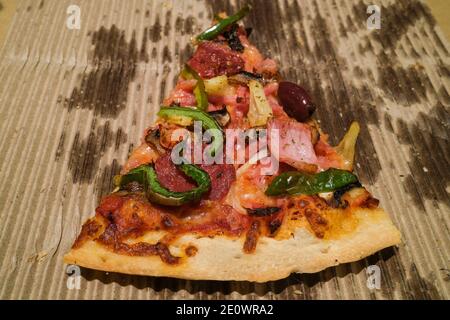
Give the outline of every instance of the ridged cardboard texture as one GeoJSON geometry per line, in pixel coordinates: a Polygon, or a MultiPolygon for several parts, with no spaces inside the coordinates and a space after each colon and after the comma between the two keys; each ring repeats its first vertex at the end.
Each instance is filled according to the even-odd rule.
{"type": "Polygon", "coordinates": [[[425,4],[419,1],[376,1],[381,8],[381,30],[369,30],[367,8],[373,0],[304,0],[250,1],[254,9],[245,20],[246,26],[254,28],[251,39],[263,53],[276,59],[285,78],[297,82],[309,90],[318,107],[316,116],[333,143],[337,142],[354,119],[361,123],[361,134],[358,145],[356,171],[362,182],[380,201],[402,233],[403,242],[399,247],[386,249],[362,261],[331,268],[316,274],[291,275],[288,279],[267,283],[190,281],[115,274],[83,269],[76,283],[77,270],[68,270],[62,260],[80,229],[83,221],[92,215],[100,197],[111,190],[112,180],[148,125],[152,123],[161,101],[173,86],[182,64],[193,53],[189,38],[208,26],[215,11],[236,11],[245,1],[215,1],[23,0],[19,5],[0,56],[0,297],[4,299],[214,299],[218,298],[267,299],[449,299],[450,240],[449,163],[450,47],[425,4]],[[77,5],[81,14],[80,30],[66,22],[74,12],[70,5],[77,5]],[[380,272],[379,290],[367,285],[376,269],[380,272]]]}

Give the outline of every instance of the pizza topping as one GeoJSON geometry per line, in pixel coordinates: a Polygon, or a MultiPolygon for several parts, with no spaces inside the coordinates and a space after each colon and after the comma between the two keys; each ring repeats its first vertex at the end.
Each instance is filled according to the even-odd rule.
{"type": "Polygon", "coordinates": [[[209,190],[211,183],[210,177],[205,171],[194,165],[188,164],[182,164],[179,167],[184,174],[193,179],[198,185],[196,188],[182,192],[172,191],[165,188],[159,181],[154,168],[150,166],[144,165],[132,170],[128,174],[121,176],[119,183],[119,188],[133,181],[139,182],[142,186],[143,184],[148,199],[152,202],[163,205],[170,206],[180,206],[186,203],[199,200],[202,195],[209,190]]]}
{"type": "Polygon", "coordinates": [[[249,160],[248,165],[244,164],[238,171],[239,176],[236,182],[232,187],[226,199],[226,201],[236,209],[243,213],[248,213],[247,209],[252,209],[272,207],[282,207],[285,201],[283,199],[267,196],[264,192],[269,184],[272,177],[265,175],[261,175],[261,171],[265,166],[260,162],[256,164],[250,164],[249,160]]]}
{"type": "Polygon", "coordinates": [[[207,79],[222,75],[232,75],[238,73],[244,69],[245,63],[240,54],[230,49],[227,45],[216,42],[206,41],[200,43],[195,53],[188,63],[201,77],[207,79]]]}
{"type": "Polygon", "coordinates": [[[175,104],[181,106],[192,106],[196,105],[196,98],[193,91],[197,83],[198,82],[194,79],[185,80],[180,77],[176,86],[171,92],[169,96],[163,101],[163,105],[167,106],[175,104]]]}
{"type": "MultiPolygon", "coordinates": [[[[227,194],[231,185],[236,178],[234,166],[230,164],[215,164],[207,165],[203,164],[198,167],[208,173],[211,181],[211,186],[210,191],[204,194],[203,199],[208,200],[220,200],[227,194]]],[[[171,160],[170,153],[169,153],[159,158],[155,164],[155,168],[159,181],[164,187],[174,191],[182,192],[192,190],[195,186],[192,180],[187,177],[175,166],[171,160]]]]}
{"type": "Polygon", "coordinates": [[[210,115],[223,127],[225,127],[230,121],[230,115],[225,107],[224,108],[209,112],[210,115]]]}
{"type": "Polygon", "coordinates": [[[309,125],[290,119],[276,118],[270,121],[268,125],[268,130],[277,129],[279,130],[279,154],[277,156],[280,162],[283,162],[290,165],[296,169],[313,173],[317,171],[317,159],[311,139],[311,130],[309,125]]]}
{"type": "Polygon", "coordinates": [[[226,196],[230,188],[232,183],[236,180],[236,175],[235,170],[233,165],[229,164],[212,164],[210,165],[201,165],[200,167],[209,174],[211,181],[211,188],[209,192],[205,195],[205,199],[212,200],[220,200],[226,196]]]}
{"type": "Polygon", "coordinates": [[[353,163],[354,159],[355,149],[357,138],[359,134],[360,128],[358,122],[352,122],[347,132],[344,137],[336,148],[336,152],[344,159],[342,169],[349,170],[351,171],[353,168],[353,163]]]}
{"type": "Polygon", "coordinates": [[[263,75],[264,79],[271,79],[275,78],[275,79],[279,78],[277,63],[272,59],[266,58],[259,64],[256,68],[259,73],[263,75]]]}
{"type": "MultiPolygon", "coordinates": [[[[311,142],[314,146],[314,148],[315,148],[318,141],[320,140],[321,136],[319,127],[316,121],[311,119],[308,123],[311,133],[311,142]]],[[[317,156],[317,151],[316,154],[317,156]]]]}
{"type": "Polygon", "coordinates": [[[242,52],[241,56],[245,62],[244,69],[245,71],[250,72],[257,72],[259,67],[264,60],[263,56],[255,46],[251,45],[245,36],[241,35],[240,37],[241,41],[245,48],[243,54],[242,52]]]}
{"type": "Polygon", "coordinates": [[[177,122],[180,117],[183,118],[202,122],[202,126],[204,130],[212,129],[210,132],[213,138],[210,149],[210,154],[215,155],[216,151],[222,148],[223,144],[223,140],[222,131],[220,126],[214,118],[207,113],[202,111],[189,108],[179,107],[162,107],[157,115],[163,118],[170,122],[173,121],[177,122]]]}
{"type": "Polygon", "coordinates": [[[142,143],[139,147],[134,150],[120,172],[123,174],[143,164],[153,163],[159,156],[159,153],[151,146],[146,143],[142,143]]]}
{"type": "Polygon", "coordinates": [[[227,28],[243,18],[248,14],[251,9],[251,5],[247,5],[242,8],[235,14],[225,18],[220,18],[219,22],[213,26],[209,28],[196,37],[196,41],[210,40],[214,39],[225,31],[227,28]]]}
{"type": "Polygon", "coordinates": [[[372,196],[365,188],[361,187],[356,187],[349,190],[341,196],[341,201],[347,203],[349,207],[375,208],[378,207],[379,201],[372,196]]]}
{"type": "Polygon", "coordinates": [[[297,171],[285,172],[276,177],[270,184],[265,193],[270,196],[289,195],[303,194],[310,195],[326,192],[334,191],[347,185],[358,181],[357,177],[348,171],[331,168],[327,170],[313,175],[297,171]]]}
{"type": "Polygon", "coordinates": [[[144,139],[146,143],[160,154],[161,154],[165,153],[165,149],[161,144],[161,131],[158,125],[157,127],[148,129],[144,139]]]}
{"type": "Polygon", "coordinates": [[[179,166],[185,175],[189,176],[197,183],[198,187],[184,192],[177,192],[166,189],[158,181],[156,173],[153,168],[149,167],[148,166],[147,173],[150,185],[147,191],[147,197],[153,202],[164,205],[175,206],[179,206],[186,203],[196,201],[200,199],[202,195],[210,189],[211,183],[209,176],[205,171],[194,165],[188,164],[183,164],[179,166]]]}
{"type": "Polygon", "coordinates": [[[238,52],[242,52],[244,51],[244,47],[241,42],[238,33],[239,28],[238,24],[234,24],[230,26],[228,30],[223,33],[223,35],[231,49],[238,52]]]}
{"type": "Polygon", "coordinates": [[[246,235],[246,239],[244,243],[243,249],[245,253],[253,253],[256,249],[256,247],[260,232],[260,222],[256,220],[254,221],[253,221],[246,235]]]}
{"type": "Polygon", "coordinates": [[[208,107],[208,99],[205,88],[205,84],[204,84],[203,80],[198,73],[187,64],[186,64],[184,69],[182,73],[182,76],[186,79],[190,79],[192,78],[196,80],[196,85],[194,89],[194,94],[196,99],[197,105],[196,105],[198,109],[202,110],[206,110],[208,107]]]}
{"type": "Polygon", "coordinates": [[[315,107],[309,95],[305,89],[292,82],[283,81],[279,83],[278,96],[285,112],[291,117],[298,121],[303,122],[307,120],[311,116],[315,110],[315,107]]]}
{"type": "Polygon", "coordinates": [[[247,208],[246,209],[249,215],[254,216],[260,217],[269,216],[274,214],[280,211],[282,209],[279,207],[267,207],[265,208],[257,208],[253,209],[247,208]]]}
{"type": "Polygon", "coordinates": [[[185,192],[191,190],[195,187],[195,183],[188,177],[172,162],[171,157],[171,153],[169,152],[159,158],[155,163],[155,170],[157,174],[158,179],[162,186],[170,190],[177,192],[185,192]]]}
{"type": "Polygon", "coordinates": [[[249,108],[249,90],[247,86],[242,86],[237,86],[235,95],[232,98],[229,104],[226,105],[228,111],[230,115],[230,121],[229,128],[233,128],[244,129],[248,128],[248,123],[245,118],[249,108]]]}
{"type": "Polygon", "coordinates": [[[338,208],[344,208],[348,206],[348,202],[342,199],[341,199],[344,194],[350,190],[354,188],[358,188],[361,187],[361,184],[358,180],[357,182],[346,185],[336,190],[332,193],[332,197],[329,202],[333,207],[338,208]]]}
{"type": "Polygon", "coordinates": [[[221,75],[216,77],[209,79],[204,80],[205,89],[209,96],[210,95],[216,95],[220,96],[225,92],[227,91],[228,87],[228,79],[226,75],[221,75]]]}
{"type": "Polygon", "coordinates": [[[235,84],[248,86],[250,80],[263,81],[263,79],[262,75],[245,71],[242,71],[237,74],[232,76],[228,79],[230,83],[235,84]]]}
{"type": "Polygon", "coordinates": [[[268,121],[272,116],[272,109],[268,102],[268,101],[264,92],[264,89],[260,82],[254,80],[250,80],[248,85],[250,89],[250,101],[249,110],[247,116],[251,127],[262,126],[266,125],[268,121]]]}
{"type": "Polygon", "coordinates": [[[319,139],[314,146],[314,150],[316,154],[317,158],[317,163],[320,168],[325,170],[329,168],[333,168],[346,169],[343,165],[343,160],[342,156],[337,153],[336,149],[328,144],[326,135],[320,133],[319,139]]]}

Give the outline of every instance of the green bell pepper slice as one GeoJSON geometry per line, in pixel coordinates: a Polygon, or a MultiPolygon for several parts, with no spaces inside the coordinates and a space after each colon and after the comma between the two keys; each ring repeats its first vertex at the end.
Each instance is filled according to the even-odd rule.
{"type": "Polygon", "coordinates": [[[228,17],[220,20],[218,23],[204,31],[194,39],[198,41],[210,40],[214,39],[218,36],[224,32],[227,27],[235,23],[243,18],[248,14],[251,9],[251,5],[247,5],[242,8],[235,14],[228,17]]]}
{"type": "Polygon", "coordinates": [[[182,164],[179,167],[184,173],[195,181],[198,187],[185,192],[177,192],[171,191],[162,186],[158,180],[155,169],[149,165],[143,165],[132,170],[128,173],[119,177],[116,182],[119,188],[122,188],[130,182],[137,182],[143,186],[147,197],[150,201],[159,204],[169,206],[180,206],[186,203],[199,200],[203,194],[209,190],[211,185],[211,181],[208,173],[194,165],[188,164],[182,164]]]}
{"type": "Polygon", "coordinates": [[[197,108],[201,110],[207,110],[208,104],[209,104],[207,94],[205,89],[205,85],[203,80],[198,73],[187,64],[186,63],[184,70],[182,71],[182,75],[185,79],[189,79],[194,78],[197,82],[197,83],[194,90],[194,94],[196,98],[197,104],[197,108]]]}
{"type": "Polygon", "coordinates": [[[189,118],[195,121],[201,121],[204,130],[213,129],[217,129],[212,131],[213,140],[211,144],[210,155],[215,155],[218,150],[222,148],[223,144],[223,133],[221,127],[213,117],[207,113],[203,111],[186,107],[177,107],[173,106],[171,107],[162,107],[157,115],[168,120],[169,122],[171,118],[176,119],[180,117],[189,118]]]}
{"type": "Polygon", "coordinates": [[[311,195],[320,193],[333,191],[343,187],[349,184],[357,182],[358,180],[356,176],[350,172],[345,170],[332,168],[313,175],[295,171],[282,173],[273,180],[264,193],[269,196],[292,195],[302,194],[307,195],[311,195]]]}

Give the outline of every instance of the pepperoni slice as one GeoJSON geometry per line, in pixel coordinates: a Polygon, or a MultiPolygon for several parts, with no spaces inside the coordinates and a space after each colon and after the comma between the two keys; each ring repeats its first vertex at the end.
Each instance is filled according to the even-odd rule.
{"type": "MultiPolygon", "coordinates": [[[[155,163],[155,171],[162,186],[172,191],[181,192],[188,191],[196,187],[195,183],[173,164],[169,152],[159,158],[155,163]]],[[[203,198],[210,200],[221,200],[227,193],[232,183],[236,178],[234,166],[229,164],[212,164],[210,165],[201,165],[199,166],[210,175],[211,181],[211,188],[207,195],[203,198]]]]}
{"type": "Polygon", "coordinates": [[[195,183],[180,170],[178,169],[172,161],[170,151],[164,155],[158,158],[155,164],[155,170],[157,174],[158,179],[162,186],[172,191],[179,192],[186,192],[196,187],[195,183]]]}
{"type": "Polygon", "coordinates": [[[235,170],[233,165],[229,164],[214,164],[210,165],[201,165],[200,167],[204,170],[210,175],[211,181],[211,188],[207,196],[207,199],[212,200],[219,200],[226,196],[229,190],[231,185],[236,178],[235,170]]]}
{"type": "Polygon", "coordinates": [[[197,49],[193,56],[188,63],[195,71],[197,71],[202,78],[212,78],[221,75],[232,75],[237,73],[244,69],[245,62],[237,52],[233,51],[226,45],[215,42],[206,41],[199,44],[197,49]]]}

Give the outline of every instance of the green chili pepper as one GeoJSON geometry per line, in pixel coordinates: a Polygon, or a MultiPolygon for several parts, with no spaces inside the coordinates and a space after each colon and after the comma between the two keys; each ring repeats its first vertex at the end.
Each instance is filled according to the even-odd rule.
{"type": "Polygon", "coordinates": [[[300,172],[285,172],[276,177],[271,183],[265,192],[268,196],[289,195],[304,194],[309,195],[333,191],[347,185],[358,181],[357,177],[348,171],[332,168],[313,175],[300,172]]]}
{"type": "Polygon", "coordinates": [[[246,5],[235,14],[219,21],[217,24],[209,28],[196,37],[196,41],[210,40],[214,39],[219,35],[224,32],[227,27],[235,23],[240,20],[248,14],[251,9],[251,5],[246,5]]]}
{"type": "Polygon", "coordinates": [[[186,64],[184,69],[182,72],[182,76],[186,79],[194,78],[197,82],[196,86],[194,90],[194,94],[196,98],[197,104],[197,108],[201,110],[206,110],[208,106],[208,99],[203,79],[202,79],[198,73],[187,64],[186,64]]]}
{"type": "Polygon", "coordinates": [[[202,122],[202,126],[204,130],[213,129],[217,129],[211,131],[213,139],[211,146],[210,153],[212,156],[215,155],[218,150],[222,148],[223,144],[223,138],[222,131],[220,126],[214,118],[207,113],[200,110],[190,108],[186,107],[162,107],[158,113],[158,116],[168,119],[170,121],[170,117],[175,118],[183,117],[202,122]]]}
{"type": "Polygon", "coordinates": [[[135,181],[144,186],[147,198],[152,202],[163,205],[172,206],[179,206],[189,202],[199,200],[202,195],[210,189],[211,181],[208,173],[194,165],[188,164],[183,164],[178,167],[189,177],[191,177],[196,182],[198,186],[191,190],[184,192],[177,192],[171,191],[163,187],[158,180],[156,172],[152,166],[147,165],[143,165],[130,171],[129,173],[122,176],[117,181],[120,188],[131,182],[135,181]]]}

